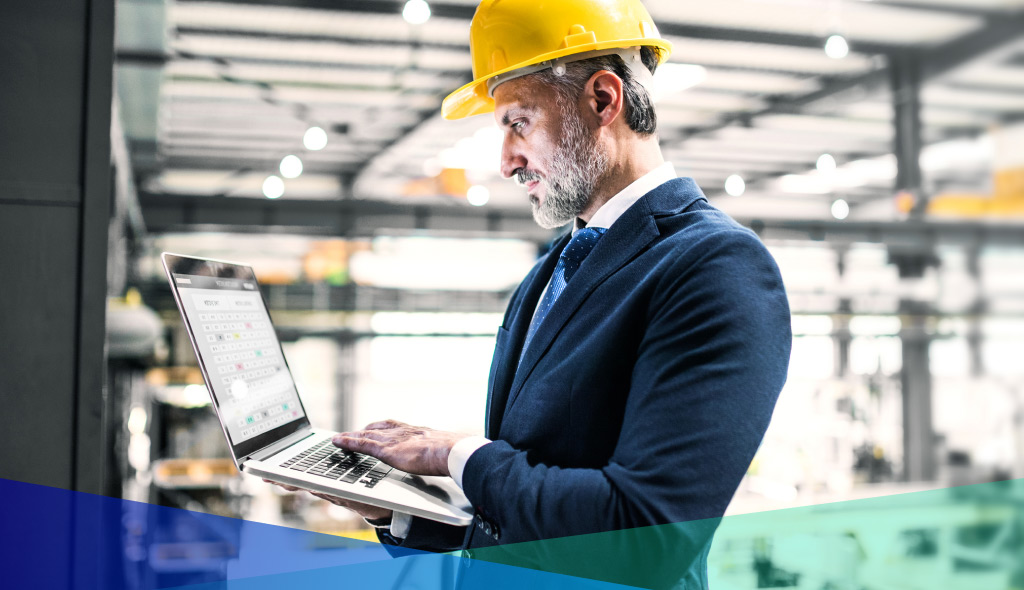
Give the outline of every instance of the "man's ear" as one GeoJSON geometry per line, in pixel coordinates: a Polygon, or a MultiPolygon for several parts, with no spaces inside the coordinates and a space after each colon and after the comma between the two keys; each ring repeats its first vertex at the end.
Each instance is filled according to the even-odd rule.
{"type": "Polygon", "coordinates": [[[624,101],[622,80],[615,74],[607,70],[602,70],[593,74],[587,82],[584,91],[585,106],[590,116],[595,117],[599,126],[608,126],[621,115],[625,107],[624,101]]]}

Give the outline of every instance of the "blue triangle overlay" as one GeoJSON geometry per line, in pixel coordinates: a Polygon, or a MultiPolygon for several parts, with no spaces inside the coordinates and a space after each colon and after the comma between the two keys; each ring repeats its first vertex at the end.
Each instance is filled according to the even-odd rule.
{"type": "Polygon", "coordinates": [[[678,563],[678,545],[664,542],[718,527],[707,563],[710,587],[719,590],[782,588],[989,590],[1024,590],[1024,479],[995,482],[725,517],[720,523],[698,521],[476,549],[473,558],[400,549],[329,535],[0,479],[0,589],[214,590],[258,590],[308,588],[511,590],[515,589],[604,590],[637,586],[668,587],[644,572],[678,563]]]}
{"type": "Polygon", "coordinates": [[[295,588],[417,588],[426,590],[455,588],[496,590],[528,588],[607,590],[626,586],[442,554],[392,548],[393,556],[381,544],[179,509],[0,479],[0,584],[1,588],[143,590],[174,588],[193,590],[275,590],[295,588]]]}

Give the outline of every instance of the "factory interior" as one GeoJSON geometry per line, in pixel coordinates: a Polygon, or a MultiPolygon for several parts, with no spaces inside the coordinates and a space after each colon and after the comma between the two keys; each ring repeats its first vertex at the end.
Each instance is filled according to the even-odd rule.
{"type": "MultiPolygon", "coordinates": [[[[0,257],[6,285],[0,295],[3,360],[0,478],[375,542],[374,531],[354,513],[307,494],[290,493],[236,470],[160,258],[164,251],[252,264],[308,416],[316,426],[344,432],[384,418],[481,435],[495,335],[512,292],[562,230],[546,230],[535,224],[525,190],[499,173],[503,133],[489,113],[450,122],[441,118],[441,99],[472,79],[468,32],[477,0],[20,0],[0,6],[0,115],[0,257]]],[[[791,308],[793,338],[788,377],[765,437],[726,513],[735,516],[1023,479],[1024,467],[1024,0],[646,0],[645,5],[674,52],[653,78],[660,147],[679,175],[694,178],[712,204],[755,232],[779,265],[791,308]]],[[[1024,588],[1024,496],[993,497],[961,521],[906,515],[884,532],[848,529],[814,537],[832,549],[828,561],[805,559],[797,546],[767,530],[750,538],[719,531],[708,567],[714,589],[768,588],[878,590],[1024,588]]],[[[130,566],[157,588],[207,581],[201,562],[169,554],[130,566]]],[[[201,541],[232,545],[210,531],[201,541]]]]}

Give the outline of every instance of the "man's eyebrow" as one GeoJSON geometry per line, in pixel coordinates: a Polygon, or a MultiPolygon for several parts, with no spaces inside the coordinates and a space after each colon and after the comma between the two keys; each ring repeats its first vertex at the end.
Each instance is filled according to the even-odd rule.
{"type": "Polygon", "coordinates": [[[512,120],[520,116],[532,113],[536,109],[530,105],[523,105],[509,108],[503,115],[501,121],[501,126],[509,126],[512,120]]]}

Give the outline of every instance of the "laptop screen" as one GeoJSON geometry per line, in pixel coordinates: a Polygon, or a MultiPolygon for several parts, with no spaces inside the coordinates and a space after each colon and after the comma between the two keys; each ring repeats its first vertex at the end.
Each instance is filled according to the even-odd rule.
{"type": "Polygon", "coordinates": [[[180,309],[189,330],[213,400],[236,457],[245,456],[296,430],[308,422],[256,280],[250,266],[165,254],[164,259],[180,309]]]}

